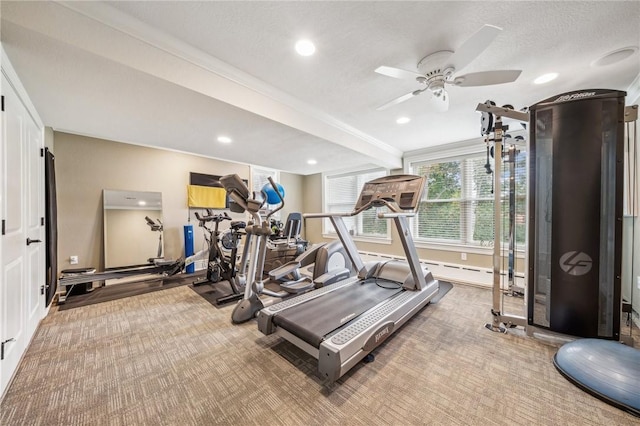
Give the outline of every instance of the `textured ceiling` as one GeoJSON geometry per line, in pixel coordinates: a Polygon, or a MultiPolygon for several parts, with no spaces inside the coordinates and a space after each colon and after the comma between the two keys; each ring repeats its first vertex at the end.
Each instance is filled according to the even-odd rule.
{"type": "Polygon", "coordinates": [[[591,67],[591,62],[606,53],[623,47],[640,45],[640,2],[399,2],[395,1],[355,2],[170,2],[2,2],[2,44],[46,125],[55,129],[125,142],[167,148],[305,174],[371,164],[399,168],[403,152],[479,137],[479,118],[474,106],[488,99],[520,108],[565,91],[592,88],[629,90],[634,98],[640,93],[637,77],[640,72],[639,52],[621,62],[605,67],[591,67]],[[424,95],[379,112],[377,106],[420,87],[416,83],[398,80],[373,73],[381,64],[413,71],[421,58],[438,50],[454,50],[486,23],[504,28],[484,53],[463,69],[463,73],[502,69],[523,70],[517,82],[489,87],[449,87],[450,107],[447,112],[435,112],[424,95]],[[299,57],[292,46],[302,36],[314,40],[318,52],[312,57],[299,57]],[[532,85],[533,78],[550,71],[559,72],[559,78],[544,86],[532,85]],[[222,146],[214,140],[218,134],[228,134],[235,142],[222,146]],[[413,119],[402,127],[394,122],[401,115],[413,119]],[[318,165],[306,165],[308,158],[317,159],[318,165]]]}

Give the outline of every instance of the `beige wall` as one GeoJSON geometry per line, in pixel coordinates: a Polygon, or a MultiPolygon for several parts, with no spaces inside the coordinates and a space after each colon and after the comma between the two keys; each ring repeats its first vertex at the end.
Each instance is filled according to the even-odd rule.
{"type": "MultiPolygon", "coordinates": [[[[103,270],[103,220],[102,189],[146,191],[162,192],[164,225],[165,259],[177,258],[183,254],[183,225],[188,223],[189,213],[186,202],[186,189],[189,179],[189,172],[194,172],[218,175],[237,173],[242,179],[249,179],[249,166],[240,164],[173,152],[137,146],[58,132],[54,132],[58,207],[58,262],[59,270],[70,268],[69,257],[74,254],[80,257],[77,267],[90,266],[103,270]]],[[[192,216],[191,222],[194,226],[197,250],[203,246],[202,234],[192,216]]],[[[287,196],[292,205],[296,205],[295,196],[287,196]]],[[[295,182],[295,177],[288,178],[290,182],[295,182]]],[[[245,215],[235,215],[244,219],[245,215]]]]}
{"type": "MultiPolygon", "coordinates": [[[[459,252],[418,248],[418,254],[421,259],[442,262],[487,268],[492,268],[492,256],[468,253],[466,262],[462,260],[459,252]]],[[[315,174],[313,175],[304,176],[303,202],[304,212],[323,212],[322,197],[322,174],[315,174]]],[[[391,240],[391,244],[356,241],[356,244],[359,250],[392,255],[399,256],[404,256],[404,252],[394,226],[392,226],[391,240]]],[[[307,238],[312,242],[329,241],[322,237],[322,219],[307,219],[304,226],[307,238]]]]}
{"type": "Polygon", "coordinates": [[[44,144],[52,153],[54,150],[54,133],[52,128],[50,127],[45,127],[44,130],[44,144]]]}

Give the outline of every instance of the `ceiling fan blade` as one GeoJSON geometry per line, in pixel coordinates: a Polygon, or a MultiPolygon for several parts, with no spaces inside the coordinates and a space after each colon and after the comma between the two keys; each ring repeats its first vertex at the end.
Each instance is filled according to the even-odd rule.
{"type": "Polygon", "coordinates": [[[374,72],[387,76],[399,79],[403,79],[407,80],[416,81],[417,78],[424,78],[423,75],[416,72],[385,66],[379,66],[374,72]]]}
{"type": "Polygon", "coordinates": [[[392,100],[375,109],[379,111],[384,110],[390,107],[405,101],[420,94],[423,90],[427,89],[423,89],[421,90],[417,90],[406,94],[392,100]]]}
{"type": "Polygon", "coordinates": [[[448,65],[443,68],[446,68],[451,66],[457,71],[461,70],[465,67],[483,52],[493,41],[502,30],[501,28],[490,25],[485,25],[468,39],[451,55],[447,61],[448,65]]]}
{"type": "Polygon", "coordinates": [[[480,86],[492,85],[513,82],[518,78],[522,71],[520,70],[495,70],[490,71],[471,73],[457,77],[453,80],[453,84],[461,87],[480,86]]]}

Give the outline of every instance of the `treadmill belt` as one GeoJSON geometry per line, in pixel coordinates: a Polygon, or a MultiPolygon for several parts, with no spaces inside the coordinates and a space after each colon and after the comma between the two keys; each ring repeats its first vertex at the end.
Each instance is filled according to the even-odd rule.
{"type": "MultiPolygon", "coordinates": [[[[323,340],[325,336],[385,300],[402,291],[402,287],[394,288],[384,288],[377,285],[373,279],[365,282],[360,281],[306,302],[278,313],[273,319],[273,323],[284,329],[317,348],[323,340]]],[[[379,284],[393,286],[399,284],[378,279],[379,284]]]]}

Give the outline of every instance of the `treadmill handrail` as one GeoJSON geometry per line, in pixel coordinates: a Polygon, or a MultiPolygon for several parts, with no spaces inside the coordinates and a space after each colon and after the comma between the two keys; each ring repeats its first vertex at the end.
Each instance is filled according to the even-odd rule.
{"type": "MultiPolygon", "coordinates": [[[[367,268],[359,255],[357,247],[347,231],[342,218],[354,216],[371,207],[377,204],[385,205],[392,211],[384,213],[379,213],[377,217],[385,219],[393,219],[399,232],[406,233],[400,229],[405,226],[399,219],[415,216],[415,212],[406,212],[399,208],[395,202],[390,202],[385,199],[377,199],[370,201],[360,208],[349,212],[325,213],[312,213],[304,214],[304,218],[330,218],[335,230],[356,270],[359,278],[363,279],[369,275],[367,268]]],[[[408,245],[406,241],[407,236],[401,235],[400,239],[407,255],[407,261],[410,265],[414,281],[411,285],[405,285],[405,288],[412,290],[419,290],[426,286],[425,278],[420,276],[419,260],[412,240],[408,245]]]]}
{"type": "Polygon", "coordinates": [[[326,213],[304,213],[303,216],[305,218],[317,218],[338,217],[350,217],[355,215],[358,214],[354,211],[355,212],[348,212],[326,213]]]}

